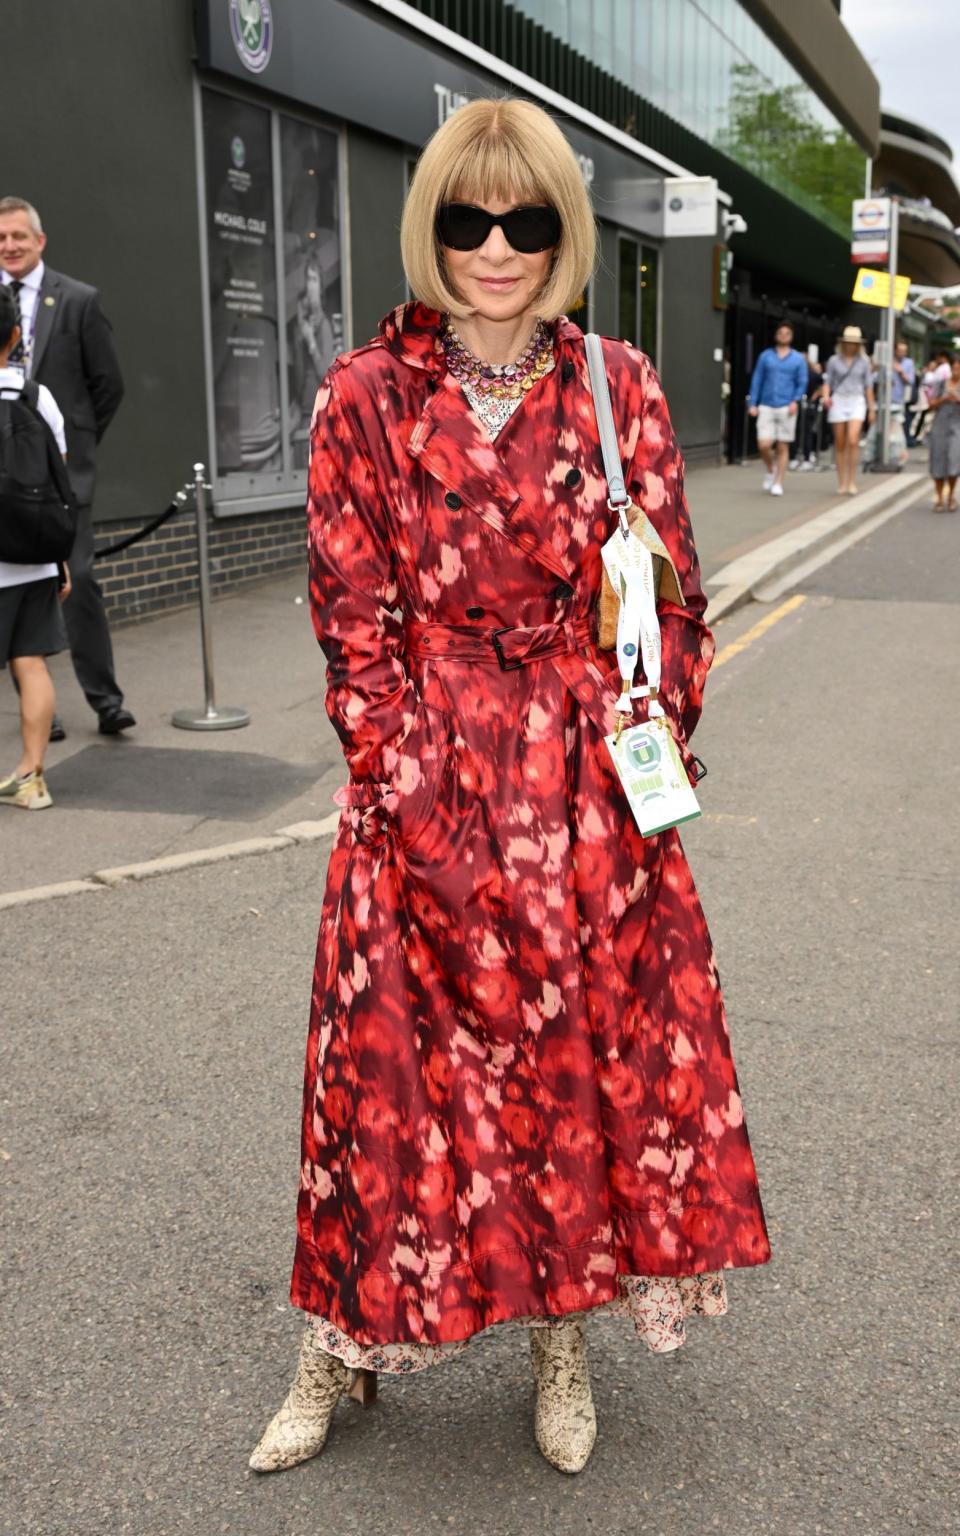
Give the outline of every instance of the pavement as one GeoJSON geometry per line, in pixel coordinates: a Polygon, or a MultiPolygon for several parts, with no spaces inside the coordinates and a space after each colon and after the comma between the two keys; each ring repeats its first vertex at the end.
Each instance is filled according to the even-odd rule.
{"type": "MultiPolygon", "coordinates": [[[[591,1318],[588,1341],[600,1439],[579,1478],[556,1475],[535,1450],[526,1341],[508,1328],[488,1331],[461,1359],[413,1378],[384,1381],[374,1410],[341,1404],[323,1456],[291,1472],[258,1479],[245,1458],[290,1383],[301,1323],[286,1301],[293,1245],[302,1065],[313,955],[329,839],[0,913],[5,969],[0,1071],[5,1346],[0,1401],[0,1529],[4,1536],[425,1536],[704,1536],[940,1536],[956,1528],[956,1353],[960,1186],[956,1175],[958,803],[955,784],[960,722],[953,700],[960,615],[955,574],[960,523],[918,504],[888,519],[773,604],[743,606],[718,624],[719,649],[695,746],[711,769],[699,792],[705,815],[683,833],[719,956],[740,1080],[775,1253],[769,1267],[731,1275],[728,1317],[694,1320],[678,1355],[651,1357],[616,1319],[591,1318]]],[[[270,699],[266,662],[233,662],[229,640],[246,632],[225,602],[217,611],[226,698],[254,709],[251,731],[198,747],[218,755],[257,750],[298,767],[324,763],[316,657],[290,584],[241,599],[254,639],[281,624],[290,649],[288,706],[270,699]]],[[[120,633],[125,660],[145,631],[164,638],[153,691],[133,700],[162,747],[165,713],[190,699],[196,658],[171,619],[120,633]]],[[[57,808],[30,825],[101,812],[57,808]]],[[[93,748],[132,757],[152,743],[93,748]]],[[[199,811],[192,832],[211,836],[199,811]]]]}
{"type": "MultiPolygon", "coordinates": [[[[340,747],[323,709],[324,661],[312,632],[301,572],[252,586],[213,604],[216,702],[248,709],[252,723],[241,730],[203,733],[174,729],[170,718],[177,709],[199,709],[203,698],[198,615],[192,607],[114,630],[117,675],[139,725],[121,738],[101,738],[64,654],[51,663],[68,740],[49,749],[48,780],[56,805],[48,812],[26,815],[5,808],[0,857],[0,909],[16,894],[64,886],[68,894],[87,883],[122,878],[116,871],[149,874],[143,864],[169,869],[208,856],[208,851],[266,852],[329,833],[336,815],[332,794],[346,777],[340,747]]],[[[778,501],[762,493],[760,466],[697,466],[688,471],[687,490],[713,623],[751,599],[773,570],[781,579],[812,550],[819,551],[919,491],[920,465],[896,477],[864,476],[858,498],[837,497],[832,470],[789,474],[786,496],[778,501]]],[[[0,685],[0,749],[13,761],[19,739],[14,691],[0,685]]]]}

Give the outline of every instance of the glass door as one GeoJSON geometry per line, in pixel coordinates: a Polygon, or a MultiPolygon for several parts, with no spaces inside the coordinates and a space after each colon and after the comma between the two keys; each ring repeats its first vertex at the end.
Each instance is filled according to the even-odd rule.
{"type": "Polygon", "coordinates": [[[620,235],[618,241],[617,299],[618,331],[620,338],[642,349],[656,366],[659,340],[659,251],[656,247],[640,243],[632,236],[620,235]]]}
{"type": "Polygon", "coordinates": [[[657,367],[659,332],[659,250],[655,247],[643,245],[640,252],[639,275],[639,298],[640,328],[639,345],[657,367]]]}
{"type": "Polygon", "coordinates": [[[618,336],[633,345],[639,345],[639,311],[638,306],[639,244],[634,238],[621,235],[618,242],[618,336]]]}

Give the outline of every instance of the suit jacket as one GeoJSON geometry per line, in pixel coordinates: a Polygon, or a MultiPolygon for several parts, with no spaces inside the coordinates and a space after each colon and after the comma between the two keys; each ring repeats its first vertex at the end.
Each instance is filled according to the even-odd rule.
{"type": "Polygon", "coordinates": [[[67,465],[73,489],[79,505],[90,505],[94,493],[96,447],[116,411],[123,394],[123,381],[113,343],[111,327],[101,308],[97,289],[45,266],[35,318],[30,377],[49,388],[64,416],[68,456],[67,465]]]}

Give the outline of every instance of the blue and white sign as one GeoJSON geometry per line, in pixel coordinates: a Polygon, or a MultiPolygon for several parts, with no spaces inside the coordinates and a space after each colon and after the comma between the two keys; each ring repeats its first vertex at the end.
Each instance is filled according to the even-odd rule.
{"type": "Polygon", "coordinates": [[[871,198],[853,200],[851,259],[854,265],[872,262],[881,265],[887,262],[889,255],[891,212],[891,200],[887,198],[871,198]]]}

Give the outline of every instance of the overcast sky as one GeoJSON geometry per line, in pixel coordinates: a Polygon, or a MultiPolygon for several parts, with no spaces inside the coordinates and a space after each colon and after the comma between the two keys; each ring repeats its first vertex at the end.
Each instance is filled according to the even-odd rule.
{"type": "Polygon", "coordinates": [[[960,9],[953,0],[842,0],[841,14],[844,23],[881,83],[882,106],[887,110],[907,116],[933,129],[951,145],[954,155],[954,176],[960,181],[960,93],[957,78],[957,64],[960,53],[960,9]]]}

